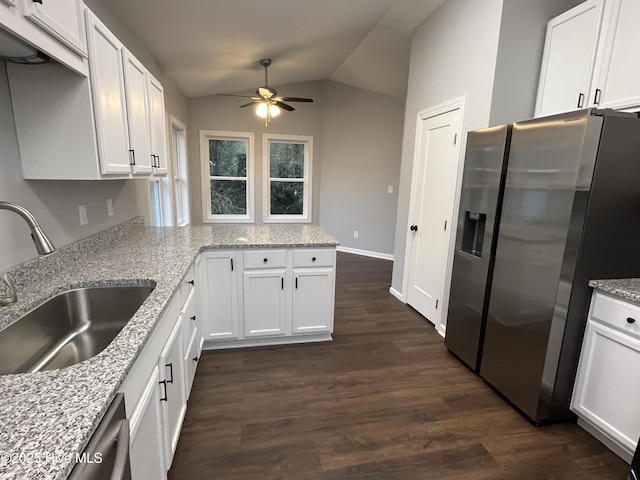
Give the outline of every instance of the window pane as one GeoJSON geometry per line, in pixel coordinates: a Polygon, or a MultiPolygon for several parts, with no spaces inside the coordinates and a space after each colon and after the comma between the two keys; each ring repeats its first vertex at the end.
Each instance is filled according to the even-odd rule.
{"type": "Polygon", "coordinates": [[[247,146],[246,141],[214,139],[209,139],[209,168],[211,176],[242,177],[246,177],[247,167],[247,146]]]}
{"type": "Polygon", "coordinates": [[[304,178],[304,144],[286,143],[280,143],[270,142],[270,178],[304,178]]]}
{"type": "Polygon", "coordinates": [[[215,215],[239,215],[247,213],[246,200],[246,181],[236,180],[211,180],[211,213],[215,215]]]}
{"type": "Polygon", "coordinates": [[[271,214],[296,215],[301,215],[303,212],[303,196],[304,182],[279,182],[275,181],[271,183],[271,214]]]}

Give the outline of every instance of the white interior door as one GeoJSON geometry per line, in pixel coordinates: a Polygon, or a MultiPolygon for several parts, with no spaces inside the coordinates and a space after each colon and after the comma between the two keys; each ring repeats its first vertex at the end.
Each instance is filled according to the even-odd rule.
{"type": "Polygon", "coordinates": [[[441,324],[450,247],[459,158],[459,142],[461,126],[461,117],[460,108],[445,113],[424,119],[420,123],[418,130],[416,165],[412,189],[412,197],[410,209],[410,250],[407,302],[429,320],[437,326],[441,324]]]}

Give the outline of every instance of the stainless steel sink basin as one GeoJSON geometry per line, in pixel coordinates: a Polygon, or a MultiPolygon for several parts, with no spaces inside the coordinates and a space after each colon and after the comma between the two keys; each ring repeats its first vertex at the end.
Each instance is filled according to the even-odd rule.
{"type": "Polygon", "coordinates": [[[66,367],[88,359],[101,352],[118,334],[153,290],[154,286],[115,286],[113,287],[93,287],[70,290],[57,295],[36,308],[0,332],[0,374],[21,373],[56,369],[66,367]]]}

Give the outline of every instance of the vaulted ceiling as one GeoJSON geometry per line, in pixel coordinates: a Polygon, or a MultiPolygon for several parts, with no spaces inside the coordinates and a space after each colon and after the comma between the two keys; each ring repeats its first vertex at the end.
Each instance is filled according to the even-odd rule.
{"type": "Polygon", "coordinates": [[[251,90],[264,83],[264,71],[258,62],[261,58],[273,58],[273,63],[269,70],[269,85],[277,86],[329,79],[361,88],[398,97],[406,96],[411,31],[446,0],[119,0],[100,0],[109,5],[115,14],[135,32],[166,73],[189,98],[251,90]]]}

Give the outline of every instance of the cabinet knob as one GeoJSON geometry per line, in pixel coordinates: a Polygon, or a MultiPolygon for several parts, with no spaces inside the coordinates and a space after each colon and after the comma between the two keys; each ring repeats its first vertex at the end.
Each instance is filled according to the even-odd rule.
{"type": "Polygon", "coordinates": [[[627,317],[626,320],[628,324],[632,324],[635,323],[636,320],[635,319],[631,317],[627,317]]]}
{"type": "Polygon", "coordinates": [[[316,257],[314,257],[316,256],[312,257],[312,262],[315,262],[316,261],[316,257]]]}
{"type": "Polygon", "coordinates": [[[195,362],[196,362],[200,359],[198,358],[200,357],[196,356],[191,359],[195,362]]]}
{"type": "Polygon", "coordinates": [[[194,321],[196,320],[196,315],[194,315],[189,318],[194,321]]]}
{"type": "Polygon", "coordinates": [[[410,231],[412,231],[417,232],[418,228],[418,226],[416,225],[411,225],[410,227],[410,231]]]}
{"type": "Polygon", "coordinates": [[[191,280],[186,283],[188,283],[193,286],[194,286],[195,283],[194,280],[191,280]]]}
{"type": "Polygon", "coordinates": [[[43,0],[32,0],[33,3],[38,3],[42,5],[43,4],[43,0]]]}
{"type": "Polygon", "coordinates": [[[266,259],[265,257],[263,260],[264,263],[267,263],[268,261],[267,257],[266,259]]]}

